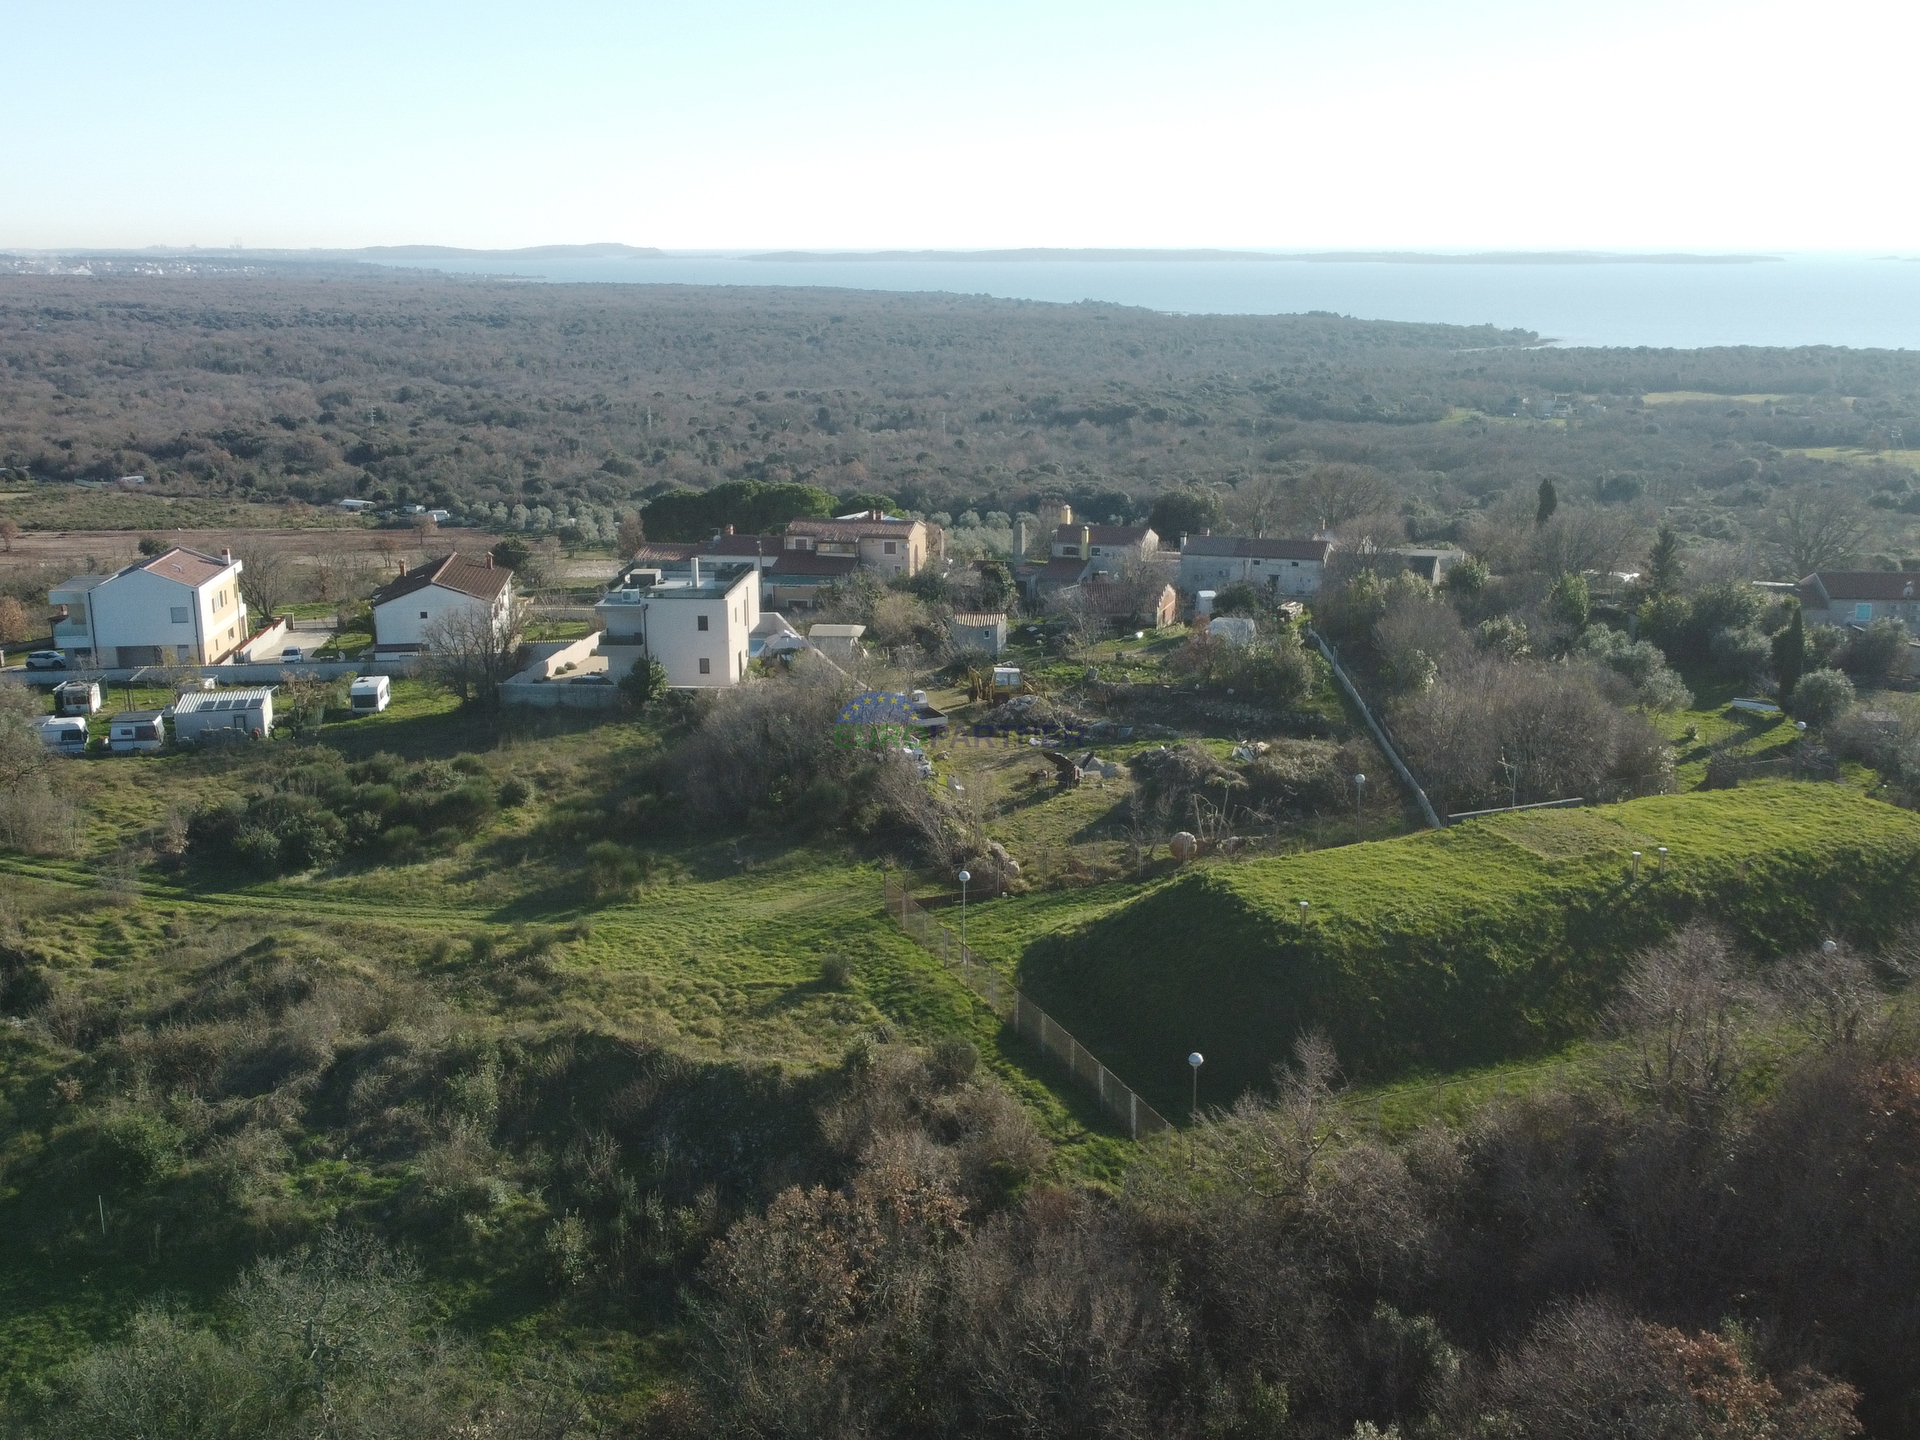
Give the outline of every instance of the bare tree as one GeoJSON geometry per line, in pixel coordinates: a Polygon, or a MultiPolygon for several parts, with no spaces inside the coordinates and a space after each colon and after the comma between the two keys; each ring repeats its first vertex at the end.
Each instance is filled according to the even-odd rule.
{"type": "Polygon", "coordinates": [[[1266,537],[1285,533],[1296,509],[1289,476],[1283,473],[1266,473],[1241,481],[1225,499],[1223,507],[1227,519],[1238,532],[1255,537],[1266,537]]]}
{"type": "Polygon", "coordinates": [[[1774,509],[1772,536],[1796,578],[1835,566],[1853,556],[1872,530],[1870,520],[1857,499],[1834,486],[1802,486],[1787,492],[1774,509]]]}
{"type": "Polygon", "coordinates": [[[290,599],[297,578],[283,554],[269,550],[260,550],[244,559],[239,578],[240,589],[256,621],[265,622],[274,619],[281,606],[290,599]]]}
{"type": "Polygon", "coordinates": [[[513,673],[516,653],[532,617],[532,605],[517,596],[498,608],[477,604],[456,608],[429,625],[425,635],[429,672],[464,701],[490,705],[498,700],[498,685],[513,673]]]}
{"type": "Polygon", "coordinates": [[[1336,528],[1355,517],[1390,510],[1401,498],[1391,479],[1370,466],[1347,463],[1317,465],[1294,480],[1291,486],[1294,523],[1304,526],[1324,525],[1336,528]]]}
{"type": "Polygon", "coordinates": [[[18,523],[10,518],[0,519],[0,546],[4,546],[4,550],[8,553],[12,552],[14,540],[22,533],[21,528],[18,523]]]}
{"type": "Polygon", "coordinates": [[[1694,1123],[1707,1120],[1739,1079],[1744,1062],[1744,1021],[1764,1008],[1765,994],[1742,973],[1741,963],[1724,934],[1698,922],[1643,953],[1633,962],[1612,1013],[1617,1025],[1631,1040],[1634,1051],[1633,1084],[1664,1108],[1694,1123]]]}

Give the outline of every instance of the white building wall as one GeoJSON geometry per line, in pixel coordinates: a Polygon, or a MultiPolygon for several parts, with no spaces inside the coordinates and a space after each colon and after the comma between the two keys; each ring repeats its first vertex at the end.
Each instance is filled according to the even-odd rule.
{"type": "MultiPolygon", "coordinates": [[[[374,607],[375,639],[376,646],[428,646],[428,633],[447,616],[466,611],[481,611],[489,608],[489,602],[439,585],[430,585],[374,607]]],[[[510,603],[511,587],[510,581],[490,607],[496,616],[503,615],[510,603]]]]}
{"type": "Polygon", "coordinates": [[[750,633],[761,617],[758,572],[749,569],[723,594],[712,593],[712,588],[666,587],[651,591],[634,603],[604,602],[595,608],[607,626],[605,644],[615,646],[645,644],[649,656],[664,667],[669,685],[687,688],[715,688],[737,684],[747,676],[750,659],[750,633]],[[698,628],[702,617],[708,628],[698,628]]]}
{"type": "Polygon", "coordinates": [[[152,663],[141,659],[121,660],[120,649],[158,648],[162,662],[216,663],[247,638],[248,617],[237,583],[242,564],[238,561],[197,588],[141,569],[128,570],[90,589],[86,601],[96,660],[108,665],[152,663]]]}
{"type": "Polygon", "coordinates": [[[1220,589],[1231,583],[1246,581],[1284,596],[1314,595],[1318,593],[1323,582],[1324,564],[1319,561],[1198,555],[1183,555],[1180,562],[1179,583],[1182,590],[1193,593],[1203,589],[1220,589]]]}

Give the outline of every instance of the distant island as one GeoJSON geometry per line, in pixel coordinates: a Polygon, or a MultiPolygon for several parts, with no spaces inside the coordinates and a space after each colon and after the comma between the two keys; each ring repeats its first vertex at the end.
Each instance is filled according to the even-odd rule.
{"type": "Polygon", "coordinates": [[[1009,262],[1077,261],[1084,262],[1201,262],[1232,261],[1446,265],[1596,265],[1603,264],[1722,265],[1772,262],[1784,259],[1776,255],[1667,253],[1647,254],[1588,251],[1491,252],[1463,254],[1387,251],[1346,251],[1299,253],[1214,249],[1029,248],[994,250],[779,251],[749,255],[743,258],[765,262],[903,261],[936,262],[1004,261],[1009,262]]]}

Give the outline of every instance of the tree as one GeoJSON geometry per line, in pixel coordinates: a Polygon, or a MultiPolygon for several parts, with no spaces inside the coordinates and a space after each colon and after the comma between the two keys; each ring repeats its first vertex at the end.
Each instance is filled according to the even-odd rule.
{"type": "Polygon", "coordinates": [[[425,634],[428,671],[464,702],[490,706],[498,701],[498,685],[513,673],[515,656],[532,614],[529,602],[516,597],[497,610],[478,603],[454,609],[430,625],[425,634]]]}
{"type": "Polygon", "coordinates": [[[1804,670],[1807,656],[1807,644],[1803,614],[1799,605],[1794,602],[1789,624],[1774,636],[1772,642],[1772,658],[1780,703],[1787,705],[1804,670]]]}
{"type": "Polygon", "coordinates": [[[643,710],[663,696],[668,689],[668,678],[664,666],[656,660],[637,661],[618,685],[623,698],[637,710],[643,710]]]}
{"type": "Polygon", "coordinates": [[[1182,535],[1196,535],[1218,523],[1220,515],[1219,499],[1210,492],[1192,488],[1182,488],[1162,493],[1155,501],[1148,518],[1148,524],[1169,548],[1177,547],[1182,535]]]}
{"type": "Polygon", "coordinates": [[[1663,596],[1677,593],[1684,568],[1682,545],[1677,532],[1669,525],[1662,525],[1659,530],[1654,544],[1649,553],[1642,583],[1651,596],[1663,596]]]}
{"type": "Polygon", "coordinates": [[[162,554],[167,548],[164,542],[157,537],[149,535],[141,537],[137,545],[138,553],[145,557],[153,557],[162,554]]]}
{"type": "Polygon", "coordinates": [[[533,551],[526,541],[515,537],[507,537],[495,544],[490,552],[496,564],[517,574],[533,556],[533,551]]]}
{"type": "Polygon", "coordinates": [[[1543,527],[1553,516],[1558,506],[1557,490],[1551,477],[1543,477],[1539,483],[1535,522],[1536,527],[1543,527]]]}
{"type": "Polygon", "coordinates": [[[1855,689],[1851,680],[1842,672],[1831,669],[1815,669],[1805,674],[1795,686],[1792,713],[1810,726],[1823,726],[1838,718],[1851,707],[1855,699],[1855,689]]]}
{"type": "Polygon", "coordinates": [[[23,533],[18,523],[10,518],[0,519],[0,545],[4,545],[4,550],[8,553],[12,552],[14,541],[23,533]]]}
{"type": "Polygon", "coordinates": [[[631,558],[646,542],[646,529],[641,515],[636,512],[630,512],[621,516],[617,530],[618,553],[631,558]]]}
{"type": "Polygon", "coordinates": [[[1872,528],[1866,511],[1852,495],[1832,486],[1802,486],[1788,492],[1774,508],[1773,537],[1795,578],[1838,566],[1853,555],[1872,528]]]}
{"type": "Polygon", "coordinates": [[[1546,606],[1553,618],[1568,626],[1577,633],[1585,629],[1590,619],[1591,603],[1589,588],[1583,575],[1564,572],[1555,582],[1547,598],[1546,606]]]}
{"type": "Polygon", "coordinates": [[[19,643],[32,637],[26,610],[19,600],[11,596],[0,597],[0,643],[19,643]]]}
{"type": "Polygon", "coordinates": [[[240,571],[239,586],[256,622],[272,621],[291,594],[295,578],[287,561],[278,551],[262,550],[245,560],[240,571]]]}
{"type": "Polygon", "coordinates": [[[1390,510],[1400,497],[1389,477],[1370,466],[1342,462],[1315,466],[1294,482],[1293,493],[1296,523],[1336,528],[1354,518],[1390,510]]]}

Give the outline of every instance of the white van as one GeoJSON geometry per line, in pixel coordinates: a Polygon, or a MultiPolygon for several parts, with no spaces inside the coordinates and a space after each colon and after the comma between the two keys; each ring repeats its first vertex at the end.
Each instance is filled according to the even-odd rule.
{"type": "Polygon", "coordinates": [[[390,679],[384,675],[372,675],[356,678],[349,687],[350,710],[356,714],[372,714],[384,711],[390,703],[390,679]]]}

